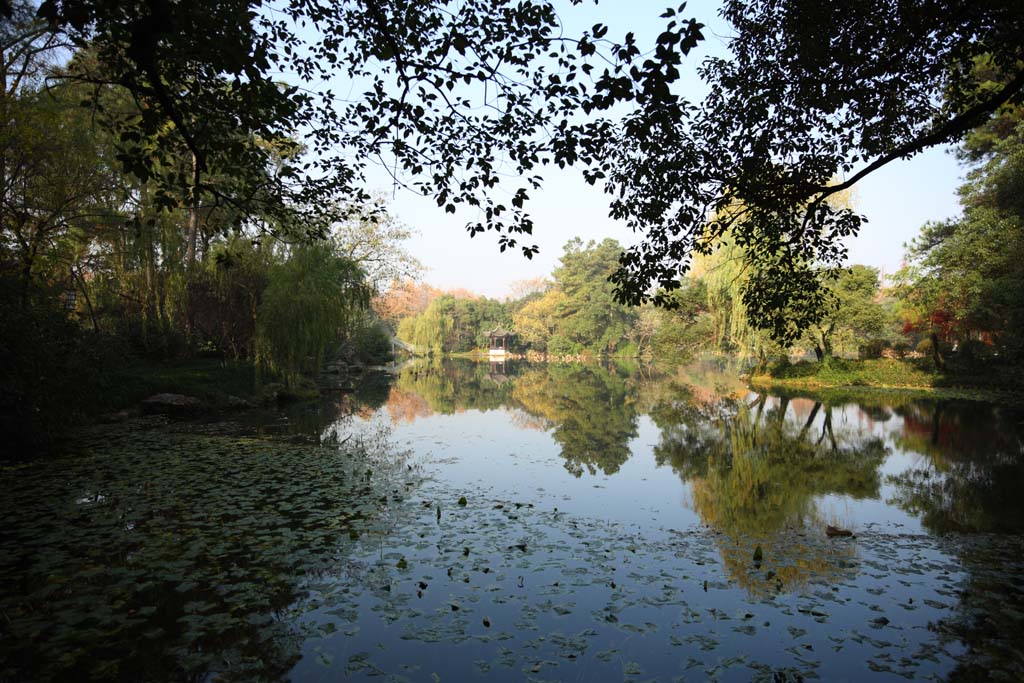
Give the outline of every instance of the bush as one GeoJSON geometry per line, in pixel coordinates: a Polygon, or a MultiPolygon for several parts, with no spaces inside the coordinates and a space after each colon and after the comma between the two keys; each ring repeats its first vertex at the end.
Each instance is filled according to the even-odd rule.
{"type": "Polygon", "coordinates": [[[967,363],[984,362],[992,358],[994,354],[994,349],[992,345],[983,342],[979,340],[969,339],[959,343],[957,350],[957,357],[967,363]]]}
{"type": "Polygon", "coordinates": [[[862,360],[871,359],[878,359],[882,357],[883,351],[887,348],[888,344],[885,340],[875,339],[859,346],[858,351],[858,358],[862,360]]]}
{"type": "Polygon", "coordinates": [[[0,431],[7,451],[17,456],[45,449],[65,430],[96,411],[98,400],[102,395],[105,368],[115,367],[124,354],[116,339],[82,329],[76,322],[68,318],[55,291],[34,286],[25,295],[20,280],[0,275],[0,378],[0,431]]]}
{"type": "Polygon", "coordinates": [[[892,349],[893,353],[897,358],[901,359],[905,358],[911,352],[911,345],[906,341],[899,341],[892,345],[892,349]]]}
{"type": "Polygon", "coordinates": [[[547,345],[547,352],[552,355],[557,356],[575,355],[582,352],[583,348],[580,344],[576,343],[561,335],[556,334],[549,339],[547,345]]]}
{"type": "Polygon", "coordinates": [[[373,322],[359,327],[353,337],[352,341],[356,360],[365,364],[380,364],[388,362],[393,359],[390,335],[380,322],[373,322]]]}

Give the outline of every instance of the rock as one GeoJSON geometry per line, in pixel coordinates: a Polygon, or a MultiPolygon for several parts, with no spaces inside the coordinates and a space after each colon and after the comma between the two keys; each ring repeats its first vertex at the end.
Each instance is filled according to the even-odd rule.
{"type": "Polygon", "coordinates": [[[276,403],[279,399],[279,394],[285,389],[284,384],[278,383],[266,383],[260,390],[259,394],[261,402],[266,403],[276,403]]]}
{"type": "Polygon", "coordinates": [[[163,393],[150,396],[142,401],[142,411],[146,414],[170,414],[179,415],[196,413],[202,406],[202,402],[197,398],[179,394],[163,393]]]}
{"type": "Polygon", "coordinates": [[[256,404],[251,401],[233,395],[229,395],[225,401],[225,407],[229,409],[234,409],[238,410],[243,409],[250,409],[256,407],[256,404]]]}
{"type": "Polygon", "coordinates": [[[102,415],[99,419],[100,422],[107,423],[113,423],[122,422],[137,416],[141,414],[141,409],[137,406],[102,415]]]}

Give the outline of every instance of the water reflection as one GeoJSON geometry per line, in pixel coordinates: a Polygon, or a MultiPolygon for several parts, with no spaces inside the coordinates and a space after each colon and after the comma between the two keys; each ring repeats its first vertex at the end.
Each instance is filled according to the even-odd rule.
{"type": "Polygon", "coordinates": [[[982,403],[952,405],[942,402],[908,404],[894,409],[903,417],[903,429],[894,441],[903,449],[925,455],[926,459],[918,466],[889,478],[898,490],[893,502],[921,518],[927,528],[936,532],[1024,532],[1024,441],[1024,423],[1019,412],[995,405],[982,403]]]}
{"type": "Polygon", "coordinates": [[[708,363],[674,371],[616,366],[426,363],[413,365],[353,396],[335,396],[321,405],[202,424],[146,424],[125,432],[102,427],[77,457],[5,472],[5,497],[0,502],[0,679],[6,680],[323,680],[385,678],[516,681],[542,676],[548,680],[691,679],[764,680],[904,678],[1024,679],[1024,566],[1021,413],[997,406],[899,399],[839,402],[752,393],[734,374],[708,363]],[[411,461],[371,444],[353,451],[358,426],[385,424],[421,448],[411,461]],[[828,538],[826,525],[853,528],[857,538],[828,538]],[[326,439],[347,443],[343,450],[320,446],[326,439]]]}
{"type": "Polygon", "coordinates": [[[548,431],[571,475],[615,475],[634,454],[640,416],[648,415],[659,431],[652,453],[657,464],[673,470],[688,486],[689,504],[703,523],[721,534],[720,552],[729,576],[752,592],[791,590],[836,571],[852,560],[854,544],[838,541],[821,543],[827,526],[858,529],[866,520],[858,519],[859,501],[879,501],[907,512],[931,532],[1024,530],[1024,498],[1018,494],[1024,481],[1021,413],[982,403],[925,401],[892,395],[855,402],[832,402],[797,396],[773,396],[751,393],[733,372],[711,363],[696,364],[666,375],[654,370],[610,366],[441,363],[410,368],[398,376],[386,407],[394,420],[411,420],[431,414],[503,408],[516,428],[548,431]],[[883,475],[886,461],[910,464],[883,475]],[[763,560],[755,566],[753,559],[758,547],[763,560]]]}
{"type": "Polygon", "coordinates": [[[403,370],[395,380],[386,409],[394,422],[410,421],[435,413],[452,414],[466,410],[490,411],[501,408],[511,409],[520,426],[548,431],[560,446],[566,469],[578,477],[585,472],[614,474],[631,455],[629,441],[636,436],[637,411],[626,383],[628,375],[618,368],[580,365],[517,365],[513,363],[449,363],[419,364],[403,370]]]}
{"type": "Polygon", "coordinates": [[[694,364],[666,376],[651,368],[590,365],[533,365],[518,363],[433,362],[409,366],[396,376],[387,398],[386,409],[394,423],[408,423],[435,413],[449,415],[468,410],[505,410],[516,427],[550,432],[569,473],[614,475],[633,455],[630,444],[638,436],[638,418],[648,414],[660,431],[654,457],[690,484],[694,508],[704,522],[730,534],[762,534],[785,528],[851,524],[857,520],[827,518],[814,502],[826,495],[855,499],[880,499],[883,481],[880,466],[893,452],[914,456],[914,466],[884,477],[892,503],[916,517],[931,531],[1019,531],[1024,528],[1024,497],[1018,494],[1024,484],[1024,426],[1020,412],[984,403],[914,400],[896,395],[835,403],[796,396],[753,395],[734,373],[713,363],[694,364]]]}
{"type": "Polygon", "coordinates": [[[815,402],[802,420],[792,410],[788,398],[773,402],[763,395],[751,401],[726,399],[710,407],[691,401],[684,391],[678,399],[657,405],[651,416],[662,430],[660,443],[654,448],[658,463],[667,465],[693,485],[694,505],[704,522],[730,534],[759,535],[789,527],[824,526],[825,522],[838,524],[843,520],[825,520],[816,508],[815,499],[828,493],[863,498],[878,498],[880,482],[878,467],[889,452],[881,439],[873,435],[838,435],[833,422],[833,407],[815,402]]]}
{"type": "Polygon", "coordinates": [[[704,523],[725,535],[719,547],[726,570],[733,579],[752,593],[788,590],[835,573],[854,552],[854,546],[845,542],[823,543],[826,525],[849,526],[850,520],[831,519],[819,509],[818,500],[827,493],[868,499],[878,497],[880,482],[878,468],[889,452],[880,437],[838,433],[833,422],[833,407],[818,402],[774,400],[762,395],[747,399],[695,397],[686,385],[674,385],[674,391],[653,409],[652,417],[661,429],[661,438],[654,451],[658,463],[670,466],[681,478],[690,482],[693,507],[704,523]]]}
{"type": "Polygon", "coordinates": [[[585,472],[615,474],[631,456],[629,443],[637,434],[637,415],[633,401],[626,387],[625,376],[615,369],[592,368],[575,364],[532,368],[517,376],[512,393],[513,400],[526,412],[542,419],[560,448],[566,469],[578,478],[585,472]]]}

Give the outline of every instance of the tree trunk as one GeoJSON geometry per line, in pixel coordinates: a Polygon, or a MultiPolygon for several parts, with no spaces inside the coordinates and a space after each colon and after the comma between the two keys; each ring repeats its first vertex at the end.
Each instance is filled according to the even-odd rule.
{"type": "Polygon", "coordinates": [[[937,369],[943,372],[946,368],[945,360],[941,352],[937,335],[934,331],[930,335],[930,339],[932,347],[932,351],[933,361],[937,369]]]}
{"type": "Polygon", "coordinates": [[[778,422],[780,425],[784,423],[789,403],[789,397],[783,396],[780,400],[780,404],[778,412],[778,422]]]}
{"type": "Polygon", "coordinates": [[[200,172],[196,155],[192,153],[192,164],[193,178],[190,190],[186,253],[186,290],[184,304],[185,330],[191,345],[195,323],[193,307],[191,299],[192,287],[191,280],[195,269],[196,253],[199,225],[200,194],[199,189],[200,172]]]}
{"type": "Polygon", "coordinates": [[[816,401],[800,433],[800,440],[804,439],[809,431],[822,405],[820,401],[816,401]]]}
{"type": "Polygon", "coordinates": [[[147,334],[160,333],[160,328],[157,307],[157,289],[156,256],[153,232],[155,226],[150,226],[146,229],[145,278],[146,294],[145,298],[146,304],[147,334]]]}
{"type": "Polygon", "coordinates": [[[192,166],[193,176],[189,199],[189,211],[187,231],[186,262],[186,269],[191,271],[195,263],[199,223],[200,195],[198,187],[200,178],[196,155],[192,153],[192,166]]]}
{"type": "Polygon", "coordinates": [[[937,403],[933,409],[931,437],[931,443],[936,446],[939,444],[941,432],[940,427],[942,415],[942,403],[937,403]]]}
{"type": "Polygon", "coordinates": [[[100,329],[94,307],[89,296],[84,280],[81,276],[80,272],[77,272],[72,266],[71,273],[73,278],[78,285],[81,291],[89,313],[93,327],[95,333],[99,333],[100,329]]]}
{"type": "Polygon", "coordinates": [[[824,352],[819,344],[815,344],[815,348],[814,349],[817,361],[821,363],[824,359],[824,352]]]}

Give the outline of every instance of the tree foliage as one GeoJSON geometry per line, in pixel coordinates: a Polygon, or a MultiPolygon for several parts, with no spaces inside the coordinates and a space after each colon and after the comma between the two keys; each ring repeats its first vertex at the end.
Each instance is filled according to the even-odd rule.
{"type": "Polygon", "coordinates": [[[833,298],[831,305],[819,321],[809,327],[807,334],[819,360],[831,357],[836,346],[843,343],[847,348],[882,338],[885,334],[892,321],[891,315],[878,300],[881,285],[877,269],[862,265],[855,265],[839,274],[832,288],[833,298]]]}
{"type": "Polygon", "coordinates": [[[1024,200],[1024,124],[1019,124],[1005,139],[985,142],[991,149],[986,161],[972,171],[960,192],[964,212],[962,218],[927,224],[908,248],[909,263],[900,274],[902,299],[908,328],[934,335],[936,341],[953,343],[970,354],[987,348],[1012,361],[1021,359],[1024,352],[1020,331],[1024,324],[1024,200]]]}
{"type": "Polygon", "coordinates": [[[432,353],[463,353],[479,348],[486,348],[488,343],[487,332],[500,325],[508,328],[510,321],[505,306],[500,302],[484,297],[465,297],[448,293],[432,300],[422,314],[402,321],[398,328],[398,336],[416,347],[432,353]]]}
{"type": "Polygon", "coordinates": [[[643,242],[627,250],[614,277],[624,301],[662,300],[690,266],[692,255],[711,252],[729,233],[759,273],[742,297],[754,322],[780,340],[793,341],[825,310],[827,293],[813,271],[842,265],[846,252],[843,240],[856,234],[865,219],[850,208],[827,201],[877,168],[935,145],[959,140],[1009,100],[1018,101],[1024,84],[1019,37],[1024,29],[1024,15],[1017,0],[988,0],[980,2],[822,3],[806,0],[728,0],[721,13],[734,29],[727,46],[731,56],[706,60],[699,70],[711,91],[700,105],[666,99],[647,102],[623,119],[614,148],[603,164],[614,215],[645,235],[643,242]],[[975,60],[985,54],[998,87],[980,90],[972,85],[975,60]],[[729,206],[744,206],[741,212],[722,211],[729,206]]]}
{"type": "Polygon", "coordinates": [[[471,234],[496,229],[502,250],[518,245],[528,257],[537,249],[517,242],[534,227],[525,207],[545,165],[580,165],[587,182],[601,183],[611,196],[611,214],[646,236],[623,254],[613,277],[620,301],[666,303],[696,254],[709,254],[730,234],[756,269],[742,298],[751,320],[778,340],[792,342],[826,310],[827,286],[815,273],[843,265],[846,238],[856,234],[865,219],[849,207],[827,201],[879,167],[935,145],[960,140],[971,129],[997,121],[1006,106],[1019,106],[1024,77],[1019,43],[1024,17],[1017,0],[823,4],[809,0],[727,0],[720,12],[733,28],[728,57],[708,58],[699,69],[711,92],[696,106],[678,93],[682,60],[703,37],[700,22],[682,17],[685,6],[663,12],[664,28],[648,50],[630,33],[613,42],[603,24],[567,37],[552,3],[348,0],[330,5],[291,0],[269,10],[253,0],[187,5],[139,0],[46,0],[39,9],[55,36],[80,50],[63,76],[90,85],[98,117],[115,135],[118,159],[136,178],[156,180],[155,202],[162,207],[231,206],[237,222],[255,219],[269,233],[287,228],[318,236],[333,221],[363,206],[366,164],[378,160],[400,184],[432,198],[449,213],[468,206],[481,216],[467,226],[471,234]],[[127,107],[108,107],[104,91],[126,92],[127,107]],[[508,201],[495,198],[504,177],[517,177],[508,201]],[[626,117],[614,122],[606,113],[623,103],[626,117]]]}
{"type": "MultiPolygon", "coordinates": [[[[606,38],[608,28],[599,24],[577,36],[566,36],[552,3],[484,0],[381,3],[374,0],[350,0],[328,4],[291,0],[268,9],[255,0],[184,5],[146,0],[44,0],[39,12],[60,36],[95,53],[95,61],[67,71],[69,79],[127,90],[137,107],[103,118],[120,140],[119,158],[134,175],[159,180],[161,201],[167,206],[188,205],[200,197],[258,211],[315,231],[320,219],[336,217],[336,206],[360,206],[366,198],[361,184],[368,161],[378,160],[402,183],[454,213],[459,204],[479,209],[482,218],[467,226],[471,234],[496,229],[502,249],[516,246],[519,233],[530,233],[534,225],[524,209],[530,191],[540,186],[538,171],[545,164],[567,165],[594,159],[608,138],[610,124],[599,118],[580,121],[581,111],[600,113],[618,102],[663,97],[681,58],[702,37],[697,21],[672,22],[659,38],[657,55],[645,56],[630,33],[616,43],[606,38]],[[497,199],[492,191],[509,172],[520,179],[508,205],[497,199]],[[217,167],[236,179],[231,189],[204,180],[204,173],[217,167]],[[164,173],[171,159],[194,158],[191,170],[164,173]]],[[[520,245],[529,257],[537,248],[520,245]]]]}
{"type": "Polygon", "coordinates": [[[259,362],[269,368],[283,373],[292,384],[302,371],[314,371],[319,368],[330,345],[338,339],[341,331],[360,320],[359,314],[369,306],[370,292],[358,267],[351,261],[337,254],[328,245],[305,245],[294,248],[288,259],[270,270],[268,284],[257,313],[256,348],[259,362]]]}
{"type": "Polygon", "coordinates": [[[578,353],[586,349],[599,354],[613,353],[623,342],[636,314],[628,307],[616,301],[613,286],[609,279],[616,267],[617,260],[622,248],[616,240],[606,239],[599,243],[592,241],[585,244],[578,237],[565,245],[560,265],[553,273],[556,289],[564,295],[557,309],[557,324],[548,342],[549,350],[555,353],[578,353]]]}

